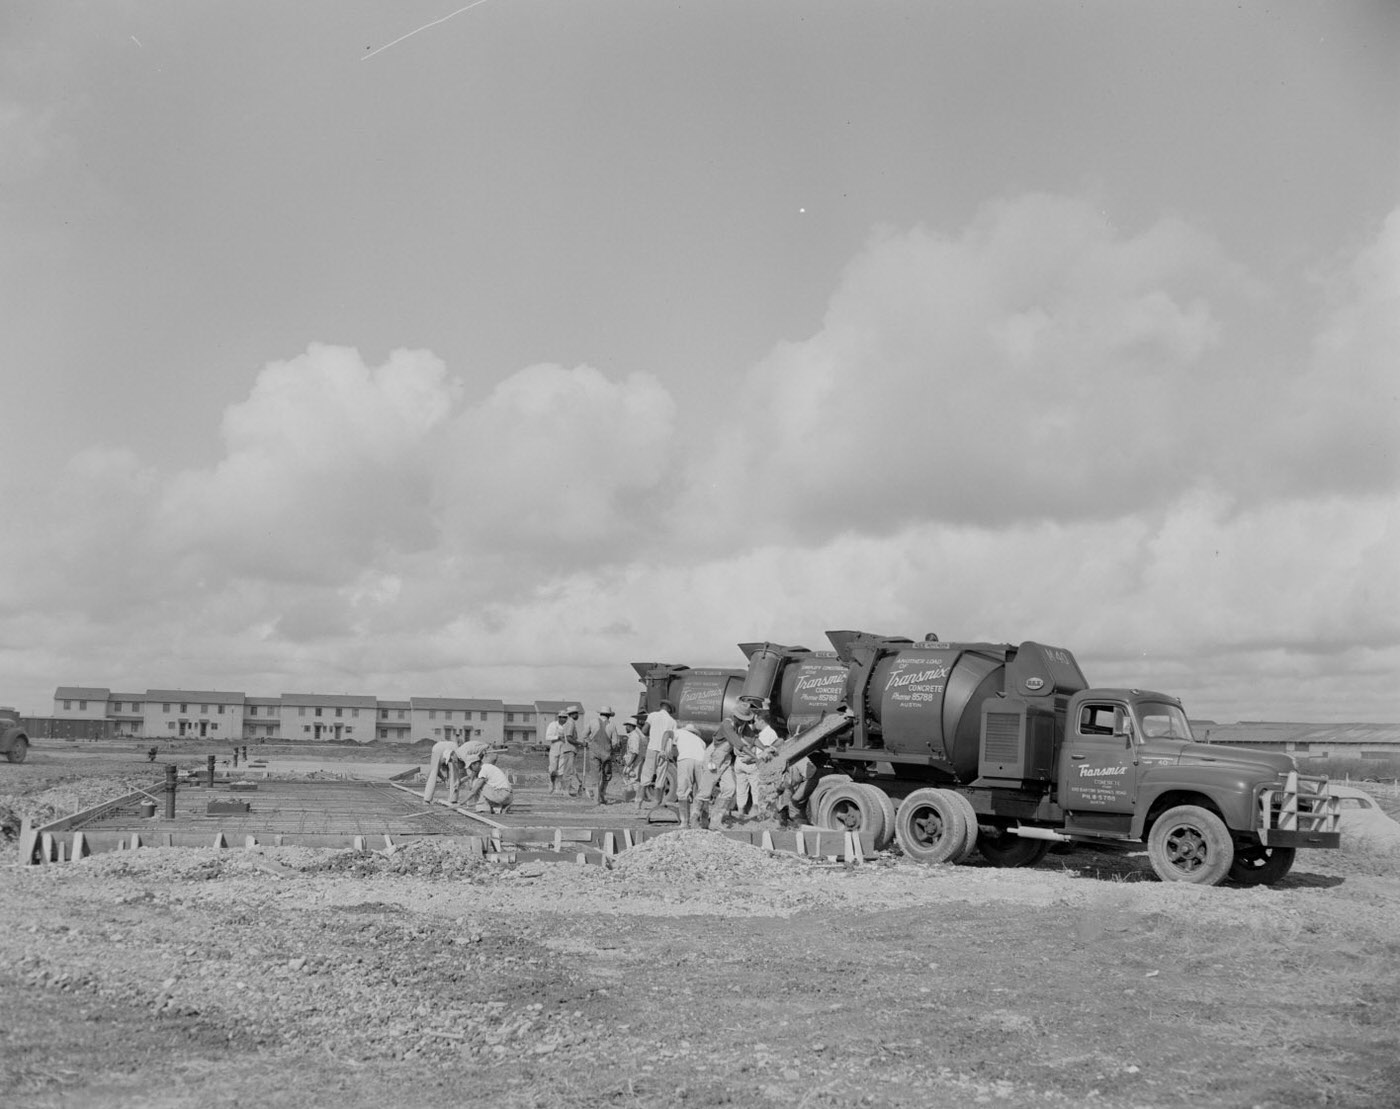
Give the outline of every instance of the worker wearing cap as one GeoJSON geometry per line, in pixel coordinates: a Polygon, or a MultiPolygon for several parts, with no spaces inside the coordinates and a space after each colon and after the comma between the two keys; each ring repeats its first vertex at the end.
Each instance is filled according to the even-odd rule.
{"type": "Polygon", "coordinates": [[[513,787],[508,774],[499,767],[491,763],[477,761],[468,769],[473,776],[473,782],[464,801],[469,806],[479,795],[482,800],[475,806],[478,812],[500,813],[508,811],[513,799],[513,787]]]}
{"type": "Polygon", "coordinates": [[[702,782],[703,801],[710,803],[709,826],[711,830],[720,830],[733,807],[736,793],[734,762],[741,752],[750,758],[754,758],[755,719],[753,710],[747,702],[740,701],[721,725],[709,750],[706,764],[707,776],[702,782]]]}
{"type": "Polygon", "coordinates": [[[620,746],[618,733],[613,723],[614,711],[608,704],[599,708],[598,718],[589,725],[585,739],[585,746],[587,751],[588,771],[587,775],[589,797],[601,806],[608,804],[606,797],[607,787],[612,775],[612,762],[615,750],[620,746]]]}
{"type": "Polygon", "coordinates": [[[658,805],[665,801],[667,775],[670,771],[672,749],[677,723],[673,714],[675,706],[668,700],[662,700],[657,709],[648,713],[645,726],[646,746],[643,751],[643,762],[637,798],[638,811],[643,809],[647,800],[647,789],[651,788],[653,802],[658,805]]]}
{"type": "Polygon", "coordinates": [[[733,740],[734,752],[733,774],[735,787],[733,807],[734,820],[748,819],[746,815],[757,816],[761,810],[759,791],[759,767],[764,748],[760,745],[765,732],[770,734],[776,743],[776,733],[760,715],[761,710],[747,705],[748,719],[740,722],[743,726],[737,730],[733,740]]]}
{"type": "Polygon", "coordinates": [[[561,774],[561,770],[566,750],[570,749],[566,737],[569,720],[567,709],[562,707],[557,712],[556,719],[547,725],[545,738],[548,746],[548,768],[551,794],[564,790],[566,786],[561,774]]]}
{"type": "MultiPolygon", "coordinates": [[[[469,768],[478,761],[492,762],[489,743],[475,738],[468,738],[456,746],[451,757],[451,770],[449,790],[449,803],[457,804],[460,782],[471,777],[469,768]]],[[[465,736],[472,736],[471,728],[464,728],[461,733],[465,736]]]]}

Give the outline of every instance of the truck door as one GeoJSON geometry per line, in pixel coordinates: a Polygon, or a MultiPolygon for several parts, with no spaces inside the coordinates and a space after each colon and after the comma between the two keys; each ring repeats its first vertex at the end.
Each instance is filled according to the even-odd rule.
{"type": "Polygon", "coordinates": [[[1086,699],[1082,701],[1067,724],[1067,734],[1061,757],[1061,806],[1069,812],[1096,814],[1131,814],[1134,810],[1138,785],[1138,770],[1131,715],[1124,703],[1086,699]]]}

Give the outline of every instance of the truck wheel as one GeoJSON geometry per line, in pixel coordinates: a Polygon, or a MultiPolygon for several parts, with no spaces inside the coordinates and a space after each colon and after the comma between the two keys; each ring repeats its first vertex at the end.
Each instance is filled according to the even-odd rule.
{"type": "Polygon", "coordinates": [[[882,851],[888,849],[894,839],[895,830],[896,808],[891,798],[880,787],[866,783],[858,787],[867,792],[880,810],[882,818],[881,834],[875,839],[875,849],[882,851]]]}
{"type": "Polygon", "coordinates": [[[966,818],[960,805],[945,791],[932,788],[922,788],[908,795],[896,811],[895,838],[905,855],[916,861],[924,863],[942,863],[954,861],[964,845],[966,834],[966,818]]]}
{"type": "Polygon", "coordinates": [[[827,791],[821,800],[821,807],[817,822],[819,826],[841,831],[866,832],[870,834],[874,842],[879,843],[884,835],[884,813],[877,797],[871,796],[870,788],[856,783],[846,782],[837,784],[827,791]]]}
{"type": "Polygon", "coordinates": [[[1258,845],[1236,850],[1233,863],[1228,873],[1228,879],[1238,885],[1248,887],[1275,884],[1290,872],[1296,857],[1296,849],[1283,847],[1273,848],[1258,845]]]}
{"type": "Polygon", "coordinates": [[[12,763],[20,763],[24,761],[27,755],[28,745],[27,739],[22,736],[16,739],[7,753],[8,760],[12,763]]]}
{"type": "Polygon", "coordinates": [[[1004,830],[995,836],[981,835],[977,845],[980,852],[987,861],[998,868],[1016,868],[1033,866],[1042,860],[1052,847],[1052,841],[1018,836],[1004,830]]]}
{"type": "Polygon", "coordinates": [[[962,810],[966,823],[966,830],[962,848],[952,861],[959,865],[968,861],[976,851],[979,834],[979,821],[977,813],[968,798],[955,790],[944,790],[962,810]]]}
{"type": "Polygon", "coordinates": [[[1199,806],[1185,805],[1170,809],[1157,818],[1148,837],[1148,853],[1153,869],[1162,880],[1214,886],[1226,880],[1234,861],[1233,844],[1227,827],[1217,815],[1199,806]]]}
{"type": "Polygon", "coordinates": [[[821,806],[826,793],[837,785],[850,783],[850,776],[843,774],[830,774],[819,779],[813,787],[807,801],[807,808],[810,821],[814,825],[820,823],[821,806]]]}

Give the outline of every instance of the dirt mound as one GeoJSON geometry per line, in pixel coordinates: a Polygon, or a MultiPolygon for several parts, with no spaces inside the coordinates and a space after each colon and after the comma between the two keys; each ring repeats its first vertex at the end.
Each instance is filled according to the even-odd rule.
{"type": "Polygon", "coordinates": [[[352,850],[330,852],[300,868],[309,873],[326,873],[357,877],[392,875],[434,879],[458,879],[482,876],[487,873],[488,865],[482,855],[454,845],[426,840],[419,840],[384,851],[365,853],[352,850]]]}
{"type": "Polygon", "coordinates": [[[150,776],[127,776],[120,777],[80,779],[76,780],[42,779],[30,783],[31,788],[22,794],[0,794],[0,838],[6,842],[17,841],[22,817],[27,818],[35,825],[41,825],[138,790],[154,790],[150,776]]]}
{"type": "Polygon", "coordinates": [[[785,876],[811,867],[811,862],[795,855],[774,853],[702,830],[678,830],[646,841],[620,855],[614,865],[615,872],[626,877],[708,880],[718,877],[741,877],[785,876]]]}

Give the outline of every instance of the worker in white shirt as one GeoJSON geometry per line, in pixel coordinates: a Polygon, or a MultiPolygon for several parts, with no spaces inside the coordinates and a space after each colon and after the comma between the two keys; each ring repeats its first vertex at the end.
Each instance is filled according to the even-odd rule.
{"type": "Polygon", "coordinates": [[[706,742],[691,723],[678,726],[674,733],[676,787],[676,806],[681,826],[686,829],[692,826],[692,805],[698,802],[702,776],[707,750],[706,742]]]}
{"type": "Polygon", "coordinates": [[[480,795],[480,800],[476,807],[477,812],[502,813],[508,811],[513,799],[513,786],[506,772],[494,764],[478,761],[469,768],[475,778],[462,804],[469,805],[480,795]]]}

